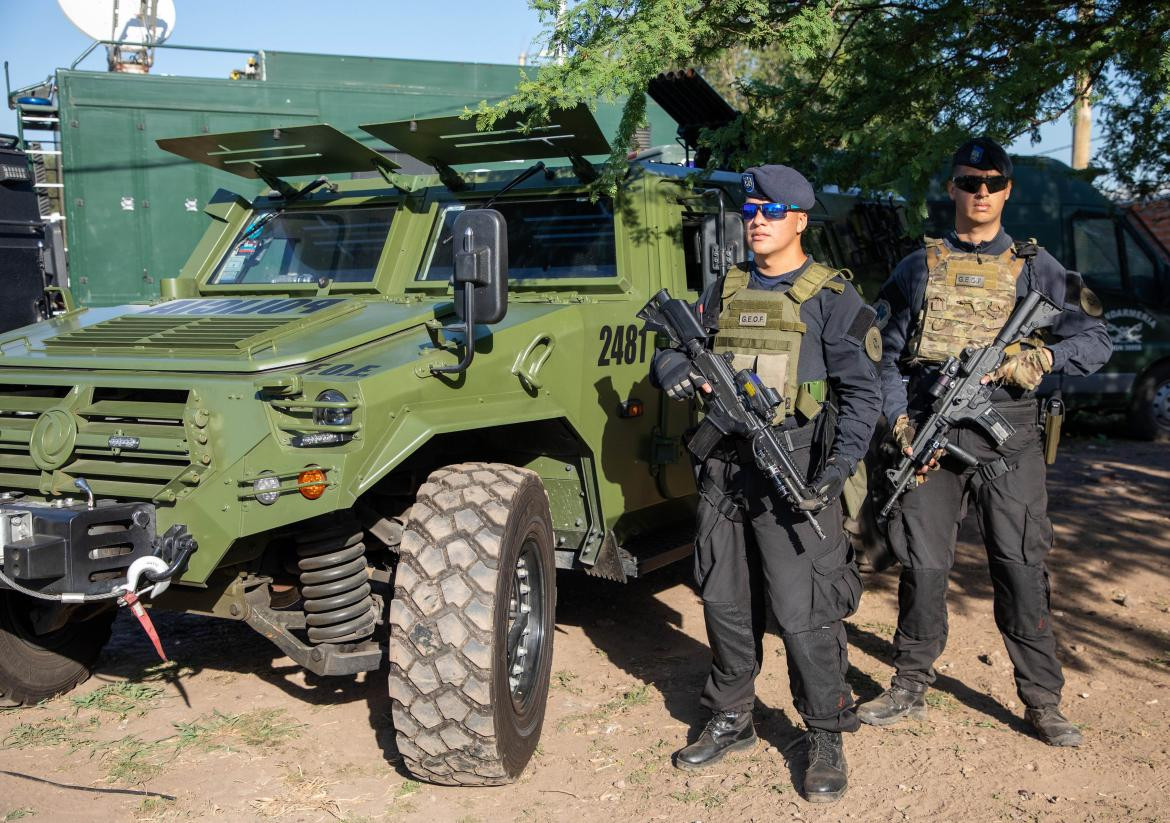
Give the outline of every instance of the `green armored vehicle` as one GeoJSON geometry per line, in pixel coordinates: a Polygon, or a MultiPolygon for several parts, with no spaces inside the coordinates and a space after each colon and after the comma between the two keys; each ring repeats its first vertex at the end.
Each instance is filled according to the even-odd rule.
{"type": "MultiPolygon", "coordinates": [[[[398,748],[413,775],[445,784],[494,784],[516,778],[537,746],[548,692],[558,568],[623,582],[690,554],[695,486],[679,440],[696,413],[649,386],[647,370],[656,342],[634,315],[659,288],[691,299],[743,251],[737,174],[697,175],[683,166],[633,161],[616,200],[588,196],[593,167],[582,158],[610,150],[584,106],[529,132],[513,121],[484,134],[457,117],[366,126],[367,132],[439,170],[433,177],[403,177],[385,156],[324,125],[164,140],[159,145],[181,156],[267,183],[272,190],[251,200],[220,190],[206,209],[210,226],[181,273],[163,282],[161,302],[75,310],[0,338],[0,699],[22,705],[65,691],[84,679],[109,635],[115,603],[148,597],[153,606],[245,621],[302,666],[323,676],[388,668],[398,748]],[[519,163],[508,171],[455,172],[455,166],[519,163]]],[[[828,231],[830,207],[813,214],[820,257],[840,264],[844,240],[828,231]]]]}

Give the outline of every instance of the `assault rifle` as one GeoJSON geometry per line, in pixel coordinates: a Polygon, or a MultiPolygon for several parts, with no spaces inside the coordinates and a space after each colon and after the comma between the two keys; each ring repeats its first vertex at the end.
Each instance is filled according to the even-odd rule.
{"type": "Polygon", "coordinates": [[[950,357],[943,363],[929,393],[935,400],[929,417],[918,431],[911,447],[912,454],[903,457],[898,466],[887,471],[887,477],[892,487],[891,495],[881,510],[880,518],[888,518],[918,470],[927,465],[937,452],[944,451],[970,466],[978,465],[978,459],[949,440],[950,430],[959,423],[969,421],[981,428],[998,447],[1014,434],[1015,429],[991,402],[991,396],[997,387],[995,383],[983,384],[982,379],[1001,365],[1005,357],[1005,348],[1012,342],[1028,336],[1038,328],[1049,325],[1062,310],[1037,291],[1031,290],[1017,304],[1007,321],[991,344],[984,348],[964,350],[960,358],[950,357]]]}
{"type": "Polygon", "coordinates": [[[715,354],[705,346],[708,334],[685,301],[672,298],[665,288],[656,293],[637,314],[649,330],[666,334],[674,348],[681,349],[691,362],[694,372],[711,387],[711,393],[701,393],[706,406],[706,415],[703,423],[687,445],[697,458],[704,459],[720,439],[730,434],[749,441],[756,464],[786,501],[803,514],[820,539],[825,539],[824,533],[812,512],[801,508],[801,503],[815,499],[816,493],[807,485],[771,426],[775,408],[783,400],[776,390],[763,384],[755,373],[749,370],[733,371],[731,353],[715,354]]]}

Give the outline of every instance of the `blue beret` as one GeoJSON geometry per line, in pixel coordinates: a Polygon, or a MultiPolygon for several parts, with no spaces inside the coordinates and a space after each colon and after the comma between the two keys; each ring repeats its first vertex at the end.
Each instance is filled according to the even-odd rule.
{"type": "Polygon", "coordinates": [[[743,192],[748,196],[767,200],[771,202],[792,205],[804,210],[811,210],[815,205],[815,193],[810,183],[801,173],[790,167],[782,165],[765,165],[747,169],[742,175],[743,192]]]}
{"type": "Polygon", "coordinates": [[[976,138],[966,142],[955,152],[952,158],[952,168],[961,165],[985,171],[996,171],[1007,177],[1012,177],[1013,165],[1006,151],[996,142],[988,138],[976,138]]]}

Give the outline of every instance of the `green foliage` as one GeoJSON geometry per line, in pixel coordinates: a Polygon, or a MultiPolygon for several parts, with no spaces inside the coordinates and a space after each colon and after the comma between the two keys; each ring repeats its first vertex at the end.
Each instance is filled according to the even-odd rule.
{"type": "Polygon", "coordinates": [[[577,0],[558,18],[559,0],[531,0],[545,24],[550,51],[562,57],[523,79],[513,96],[494,106],[481,106],[479,124],[485,128],[506,111],[532,109],[542,118],[552,108],[629,97],[608,175],[601,186],[612,191],[634,131],[642,119],[646,83],[659,72],[683,66],[703,66],[714,85],[744,111],[739,121],[707,136],[715,164],[738,169],[757,162],[787,162],[810,173],[819,182],[872,191],[901,190],[921,204],[930,179],[965,137],[985,134],[1006,143],[1027,135],[1038,141],[1038,128],[1072,109],[1074,77],[1089,77],[1105,135],[1095,158],[1127,194],[1147,194],[1170,180],[1170,5],[1121,0],[1021,3],[1004,0],[858,0],[828,3],[781,0],[577,0]]]}
{"type": "Polygon", "coordinates": [[[115,714],[123,718],[131,714],[143,715],[149,710],[151,702],[164,692],[161,688],[139,683],[122,681],[108,684],[86,694],[71,697],[70,701],[79,709],[87,709],[115,714]]]}

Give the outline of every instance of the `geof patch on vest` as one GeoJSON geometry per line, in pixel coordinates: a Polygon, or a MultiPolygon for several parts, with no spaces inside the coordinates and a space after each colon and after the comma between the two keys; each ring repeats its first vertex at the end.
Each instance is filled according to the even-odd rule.
{"type": "Polygon", "coordinates": [[[996,256],[957,252],[950,249],[940,240],[928,238],[926,244],[928,275],[916,336],[911,342],[910,351],[915,359],[928,362],[940,362],[952,356],[958,357],[967,347],[984,348],[992,342],[1010,315],[1016,301],[1016,283],[1026,260],[1016,255],[1014,247],[996,256]]]}

